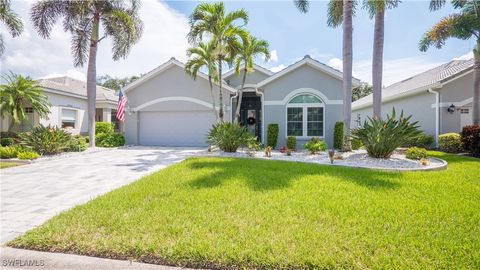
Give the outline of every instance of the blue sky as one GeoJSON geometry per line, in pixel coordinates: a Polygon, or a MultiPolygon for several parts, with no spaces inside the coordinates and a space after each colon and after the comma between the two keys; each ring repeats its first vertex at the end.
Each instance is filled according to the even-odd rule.
{"type": "MultiPolygon", "coordinates": [[[[337,69],[341,69],[342,28],[333,29],[326,26],[327,1],[312,1],[309,13],[303,14],[298,11],[291,0],[287,1],[225,1],[227,10],[244,8],[248,11],[250,19],[247,28],[256,36],[269,42],[273,58],[265,64],[262,59],[258,59],[258,64],[277,71],[302,58],[306,54],[337,69]]],[[[189,30],[188,17],[199,1],[178,1],[142,0],[140,16],[144,22],[144,32],[140,41],[134,45],[128,57],[115,62],[111,55],[112,40],[106,39],[100,43],[97,59],[97,74],[123,77],[146,73],[173,57],[186,62],[186,50],[189,46],[186,37],[189,30]]],[[[384,85],[388,85],[444,63],[456,58],[468,58],[473,47],[474,41],[449,40],[444,48],[440,50],[433,48],[424,53],[418,50],[418,42],[423,33],[443,17],[454,11],[450,5],[437,12],[429,12],[428,1],[404,1],[396,9],[387,11],[384,62],[384,85]]],[[[33,0],[24,1],[12,1],[12,9],[20,15],[25,24],[25,29],[21,36],[13,38],[1,27],[6,46],[6,51],[1,60],[0,73],[11,71],[37,78],[65,75],[85,80],[86,67],[74,67],[70,49],[71,34],[63,31],[60,19],[53,29],[51,39],[45,40],[38,35],[29,18],[29,13],[33,0]]],[[[359,9],[354,20],[354,75],[364,81],[371,82],[371,60],[373,37],[373,22],[364,10],[359,9]]]]}

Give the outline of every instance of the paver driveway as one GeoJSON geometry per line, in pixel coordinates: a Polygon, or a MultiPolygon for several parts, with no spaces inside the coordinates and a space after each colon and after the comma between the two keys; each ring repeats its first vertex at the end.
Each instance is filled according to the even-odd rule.
{"type": "Polygon", "coordinates": [[[97,196],[129,183],[145,175],[204,151],[198,148],[172,148],[150,147],[125,147],[127,148],[105,150],[89,153],[78,153],[71,156],[39,161],[36,163],[5,169],[0,172],[1,199],[1,245],[6,242],[34,227],[39,225],[59,213],[76,205],[84,203],[97,196]]]}

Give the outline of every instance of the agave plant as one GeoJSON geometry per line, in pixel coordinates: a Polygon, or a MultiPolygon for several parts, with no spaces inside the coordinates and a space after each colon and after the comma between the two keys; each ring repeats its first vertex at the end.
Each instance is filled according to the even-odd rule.
{"type": "Polygon", "coordinates": [[[408,142],[410,138],[419,136],[421,132],[418,128],[417,122],[410,122],[412,116],[404,117],[403,110],[397,120],[395,109],[392,110],[392,115],[387,115],[386,119],[372,118],[368,117],[368,118],[361,127],[353,130],[351,138],[360,141],[366,149],[370,157],[379,158],[388,158],[391,156],[395,149],[403,145],[408,142]]]}
{"type": "Polygon", "coordinates": [[[252,136],[246,129],[238,124],[233,123],[229,122],[220,122],[212,127],[207,136],[207,141],[209,144],[218,146],[222,151],[229,152],[235,152],[240,146],[244,146],[248,143],[252,136]]]}

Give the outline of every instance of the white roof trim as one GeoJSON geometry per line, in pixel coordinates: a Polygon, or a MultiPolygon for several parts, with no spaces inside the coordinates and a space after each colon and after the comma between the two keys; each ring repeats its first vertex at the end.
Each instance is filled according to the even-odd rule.
{"type": "MultiPolygon", "coordinates": [[[[259,71],[269,76],[271,76],[275,73],[263,67],[256,64],[254,64],[254,70],[259,71]]],[[[230,71],[226,72],[223,76],[225,79],[234,74],[235,74],[235,69],[231,69],[230,71]]],[[[243,66],[242,67],[243,69],[243,66]]]]}
{"type": "MultiPolygon", "coordinates": [[[[425,92],[430,89],[438,89],[442,87],[442,84],[438,83],[435,83],[430,85],[424,86],[404,92],[390,96],[383,98],[382,99],[382,104],[386,102],[391,101],[418,94],[422,92],[425,92]]],[[[352,110],[357,110],[365,108],[372,106],[373,102],[374,101],[369,101],[369,102],[359,105],[352,104],[352,110]]]]}
{"type": "MultiPolygon", "coordinates": [[[[136,80],[125,87],[124,91],[125,93],[137,87],[160,74],[175,65],[181,67],[183,70],[186,66],[181,62],[175,59],[176,58],[171,58],[171,59],[153,70],[149,72],[137,80],[136,80]]],[[[222,84],[222,89],[225,89],[230,92],[234,93],[238,92],[233,88],[231,87],[226,84],[222,84]]],[[[197,77],[200,77],[206,80],[208,80],[208,76],[201,72],[197,73],[197,77]]],[[[213,83],[217,85],[219,84],[213,83]]]]}
{"type": "Polygon", "coordinates": [[[178,96],[174,96],[176,97],[167,97],[155,99],[142,104],[132,109],[134,111],[138,111],[144,108],[158,103],[172,101],[182,101],[189,102],[201,105],[210,109],[214,109],[212,104],[199,99],[188,97],[178,96]]]}
{"type": "Polygon", "coordinates": [[[305,94],[311,94],[316,96],[322,100],[322,102],[328,105],[339,105],[343,104],[343,100],[331,100],[322,92],[316,89],[310,88],[299,88],[291,92],[281,100],[273,100],[265,101],[264,104],[267,105],[284,105],[288,104],[288,102],[296,96],[298,95],[305,94]]]}
{"type": "MultiPolygon", "coordinates": [[[[331,76],[340,80],[343,80],[343,73],[333,68],[318,62],[309,57],[305,57],[305,58],[276,73],[272,76],[258,83],[256,87],[261,87],[279,78],[304,65],[307,65],[325,73],[331,76]]],[[[352,77],[352,86],[355,87],[360,85],[360,80],[352,77]]]]}

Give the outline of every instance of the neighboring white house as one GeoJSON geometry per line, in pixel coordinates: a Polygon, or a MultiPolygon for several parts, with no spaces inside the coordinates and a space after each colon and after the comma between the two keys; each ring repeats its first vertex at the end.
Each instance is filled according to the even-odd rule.
{"type": "MultiPolygon", "coordinates": [[[[333,133],[335,122],[343,120],[342,111],[343,97],[341,72],[306,56],[301,60],[276,73],[256,65],[254,72],[247,76],[241,108],[241,124],[265,143],[267,125],[274,123],[279,125],[278,146],[285,146],[287,136],[296,136],[299,145],[314,137],[323,138],[329,146],[333,146],[333,133]]],[[[184,72],[184,64],[172,58],[172,59],[153,70],[126,87],[125,92],[129,107],[125,122],[125,135],[128,144],[145,145],[193,146],[204,146],[207,132],[215,122],[211,94],[207,75],[201,74],[194,80],[184,72]]],[[[237,92],[241,85],[242,74],[236,75],[232,70],[224,75],[223,101],[225,112],[225,120],[231,121],[236,104],[237,92]]],[[[216,106],[219,106],[218,87],[216,84],[213,93],[216,106]]],[[[360,83],[357,79],[353,80],[354,87],[360,83]]]]}
{"type": "MultiPolygon", "coordinates": [[[[425,133],[430,134],[436,137],[440,134],[451,132],[460,132],[463,126],[472,124],[473,84],[473,59],[468,60],[455,60],[391,85],[383,89],[382,94],[382,115],[391,114],[393,107],[399,114],[403,109],[404,115],[413,115],[412,120],[419,122],[420,127],[425,133]]],[[[356,101],[352,105],[352,127],[355,127],[364,122],[367,116],[372,116],[372,94],[356,101]]]]}
{"type": "MultiPolygon", "coordinates": [[[[64,76],[55,78],[42,79],[38,81],[39,85],[43,88],[51,105],[48,119],[40,119],[37,113],[30,107],[25,108],[28,115],[27,120],[18,125],[14,125],[13,130],[20,131],[26,131],[39,124],[57,126],[65,129],[74,134],[84,134],[88,133],[87,100],[86,82],[64,76]]],[[[115,122],[117,130],[120,128],[115,116],[118,97],[114,90],[108,89],[97,85],[96,110],[96,121],[111,122],[115,122]]],[[[7,131],[10,125],[10,119],[7,117],[1,119],[1,131],[7,131]]]]}

